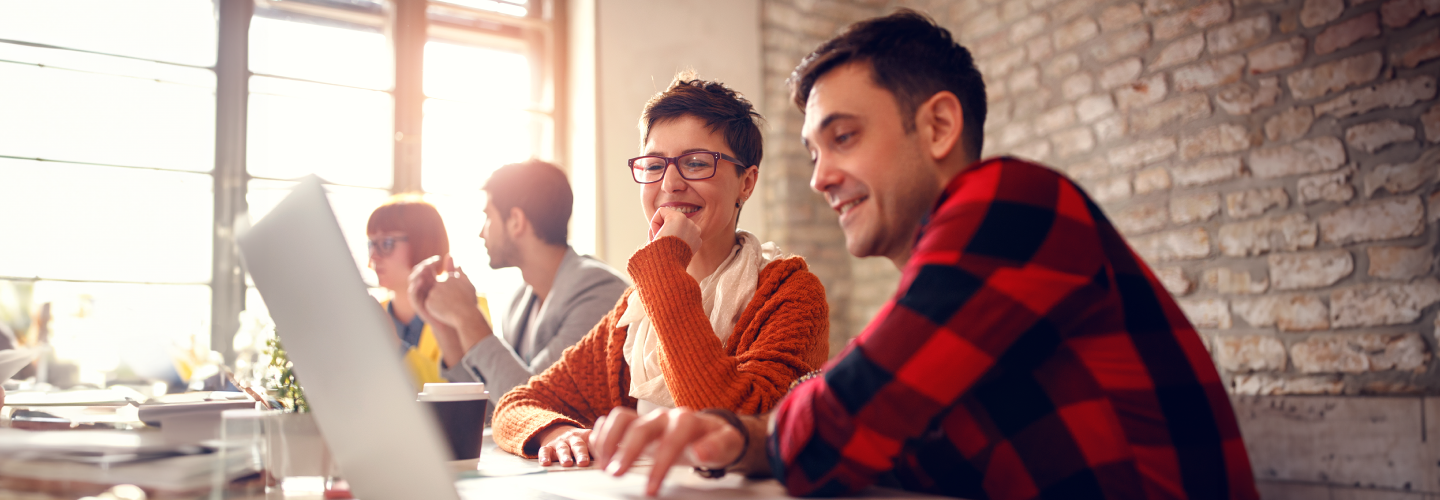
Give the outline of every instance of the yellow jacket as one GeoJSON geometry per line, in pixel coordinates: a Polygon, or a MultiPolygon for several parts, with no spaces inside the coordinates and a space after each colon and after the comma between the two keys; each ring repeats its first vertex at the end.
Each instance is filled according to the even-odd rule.
{"type": "MultiPolygon", "coordinates": [[[[403,358],[405,364],[412,376],[417,392],[422,391],[425,383],[444,383],[449,381],[440,375],[440,362],[443,354],[434,336],[431,326],[427,322],[424,326],[418,343],[407,351],[403,358]]],[[[477,297],[477,304],[486,321],[492,324],[487,302],[484,297],[477,297]]],[[[381,302],[381,307],[388,312],[389,300],[381,302]]]]}

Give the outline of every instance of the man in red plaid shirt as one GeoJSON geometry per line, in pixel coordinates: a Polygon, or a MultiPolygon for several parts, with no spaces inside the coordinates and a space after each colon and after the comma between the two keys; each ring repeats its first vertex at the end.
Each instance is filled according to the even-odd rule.
{"type": "Polygon", "coordinates": [[[768,418],[738,417],[723,411],[662,410],[643,417],[619,409],[596,425],[592,446],[612,473],[623,473],[647,446],[655,446],[649,494],[656,494],[667,468],[680,456],[712,475],[726,470],[773,473],[793,495],[831,496],[852,493],[875,484],[966,498],[1208,498],[1250,499],[1259,497],[1231,404],[1202,341],[1175,303],[1088,196],[1070,180],[1048,168],[1008,157],[979,161],[986,102],[983,84],[968,52],[925,16],[905,11],[855,24],[804,59],[790,79],[793,99],[806,115],[802,136],[815,164],[812,185],[838,213],[852,255],[888,257],[903,273],[899,289],[862,334],[826,365],[821,376],[799,383],[768,418]]]}

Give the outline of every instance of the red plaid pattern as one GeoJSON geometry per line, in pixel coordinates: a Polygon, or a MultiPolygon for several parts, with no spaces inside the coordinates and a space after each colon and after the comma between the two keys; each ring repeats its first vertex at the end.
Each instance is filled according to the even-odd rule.
{"type": "Polygon", "coordinates": [[[1074,183],[1046,167],[1002,157],[975,165],[952,180],[923,227],[897,293],[857,339],[825,366],[825,376],[802,383],[780,404],[769,446],[773,471],[794,495],[829,496],[857,491],[877,482],[912,490],[977,499],[1185,498],[1258,499],[1249,462],[1227,394],[1197,333],[1168,294],[1095,205],[1074,183]]]}

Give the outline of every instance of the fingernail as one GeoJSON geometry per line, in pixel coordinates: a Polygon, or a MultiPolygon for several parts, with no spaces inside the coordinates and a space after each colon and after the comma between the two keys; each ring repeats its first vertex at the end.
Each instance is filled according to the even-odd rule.
{"type": "Polygon", "coordinates": [[[620,469],[619,462],[613,462],[605,468],[606,472],[614,476],[619,476],[619,471],[620,469]]]}

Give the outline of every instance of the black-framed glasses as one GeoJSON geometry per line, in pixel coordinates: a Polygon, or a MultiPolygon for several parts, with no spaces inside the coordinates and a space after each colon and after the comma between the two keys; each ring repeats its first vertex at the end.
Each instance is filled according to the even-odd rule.
{"type": "Polygon", "coordinates": [[[397,243],[409,241],[407,236],[387,236],[382,238],[368,240],[368,253],[372,256],[388,257],[395,249],[397,243]]]}
{"type": "Polygon", "coordinates": [[[714,177],[717,163],[722,160],[738,165],[745,166],[743,162],[726,154],[712,151],[698,151],[685,154],[677,157],[647,156],[636,157],[627,161],[631,170],[633,179],[638,183],[647,184],[661,181],[668,170],[668,165],[674,164],[681,177],[687,180],[702,180],[714,177]]]}

